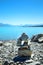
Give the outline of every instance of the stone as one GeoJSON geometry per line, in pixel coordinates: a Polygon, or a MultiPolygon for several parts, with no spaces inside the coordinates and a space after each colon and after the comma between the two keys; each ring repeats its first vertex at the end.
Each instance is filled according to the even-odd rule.
{"type": "Polygon", "coordinates": [[[34,35],[31,39],[31,42],[34,42],[43,43],[43,34],[36,34],[38,35],[34,35]]]}
{"type": "Polygon", "coordinates": [[[36,64],[34,65],[41,65],[40,62],[36,62],[36,64]]]}
{"type": "Polygon", "coordinates": [[[17,45],[21,45],[21,42],[24,41],[22,40],[27,41],[29,37],[28,38],[28,34],[27,36],[24,32],[18,39],[17,41],[17,45]]]}
{"type": "Polygon", "coordinates": [[[10,62],[9,65],[14,65],[14,63],[12,62],[10,62]]]}
{"type": "Polygon", "coordinates": [[[32,51],[30,50],[30,46],[29,48],[27,47],[22,47],[18,49],[18,55],[21,56],[27,56],[31,57],[32,51]]]}
{"type": "Polygon", "coordinates": [[[5,61],[3,65],[9,65],[8,61],[5,61]]]}
{"type": "Polygon", "coordinates": [[[26,60],[25,63],[32,63],[33,61],[31,58],[30,60],[26,60]]]}

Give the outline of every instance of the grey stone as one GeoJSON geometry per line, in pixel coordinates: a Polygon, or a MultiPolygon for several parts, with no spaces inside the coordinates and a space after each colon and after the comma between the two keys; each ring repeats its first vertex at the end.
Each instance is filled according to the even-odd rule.
{"type": "Polygon", "coordinates": [[[24,32],[18,39],[17,41],[17,45],[21,45],[21,43],[24,39],[24,41],[28,40],[29,36],[28,38],[28,34],[27,36],[24,32]]]}
{"type": "Polygon", "coordinates": [[[36,34],[38,35],[34,35],[31,39],[32,43],[33,42],[43,43],[43,40],[40,42],[38,39],[42,37],[43,37],[43,34],[36,34]]]}

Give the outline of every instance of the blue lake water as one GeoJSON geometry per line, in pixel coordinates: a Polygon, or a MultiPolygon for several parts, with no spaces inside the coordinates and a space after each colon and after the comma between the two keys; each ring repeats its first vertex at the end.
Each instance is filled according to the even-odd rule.
{"type": "Polygon", "coordinates": [[[33,35],[43,33],[43,27],[20,27],[14,26],[16,27],[0,27],[0,40],[11,40],[16,39],[23,33],[25,33],[31,38],[33,35]]]}

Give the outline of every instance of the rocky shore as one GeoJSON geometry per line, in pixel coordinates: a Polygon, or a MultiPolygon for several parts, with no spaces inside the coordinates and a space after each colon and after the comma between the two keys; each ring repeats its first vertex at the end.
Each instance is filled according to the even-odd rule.
{"type": "MultiPolygon", "coordinates": [[[[22,46],[25,46],[25,47],[29,45],[30,46],[30,49],[32,52],[30,59],[25,61],[22,65],[43,65],[43,34],[38,34],[33,36],[31,39],[28,37],[28,35],[26,35],[24,32],[17,40],[7,40],[7,41],[5,40],[4,42],[3,40],[0,40],[0,62],[2,60],[2,64],[4,64],[5,61],[8,61],[8,63],[15,62],[13,60],[13,58],[18,56],[18,48],[22,47],[22,46]],[[28,44],[26,44],[28,40],[28,44]],[[26,43],[24,43],[24,40],[26,43]],[[23,43],[24,43],[24,44],[23,43]]],[[[23,51],[21,52],[21,53],[19,52],[19,55],[21,54],[22,55],[22,52],[25,55],[26,55],[23,51]]],[[[16,63],[15,65],[17,65],[16,63]]],[[[11,64],[10,64],[11,65],[11,64]]],[[[14,64],[13,64],[14,65],[14,64]]],[[[18,64],[19,65],[19,64],[18,64]]]]}

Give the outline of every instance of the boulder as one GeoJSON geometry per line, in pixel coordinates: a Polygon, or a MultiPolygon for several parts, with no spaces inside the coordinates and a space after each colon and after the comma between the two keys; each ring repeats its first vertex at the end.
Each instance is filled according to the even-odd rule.
{"type": "Polygon", "coordinates": [[[31,39],[32,43],[33,42],[43,43],[43,34],[36,34],[38,35],[34,35],[31,39]]]}
{"type": "Polygon", "coordinates": [[[23,40],[27,40],[28,38],[28,34],[27,36],[24,32],[21,36],[22,41],[23,40]]]}
{"type": "Polygon", "coordinates": [[[24,39],[24,41],[28,40],[29,36],[28,38],[28,34],[27,36],[24,32],[18,39],[17,41],[17,45],[21,45],[21,43],[24,39]]]}
{"type": "Polygon", "coordinates": [[[30,46],[29,48],[25,47],[22,47],[18,49],[18,55],[21,56],[27,56],[31,57],[32,51],[30,50],[30,46]]]}

